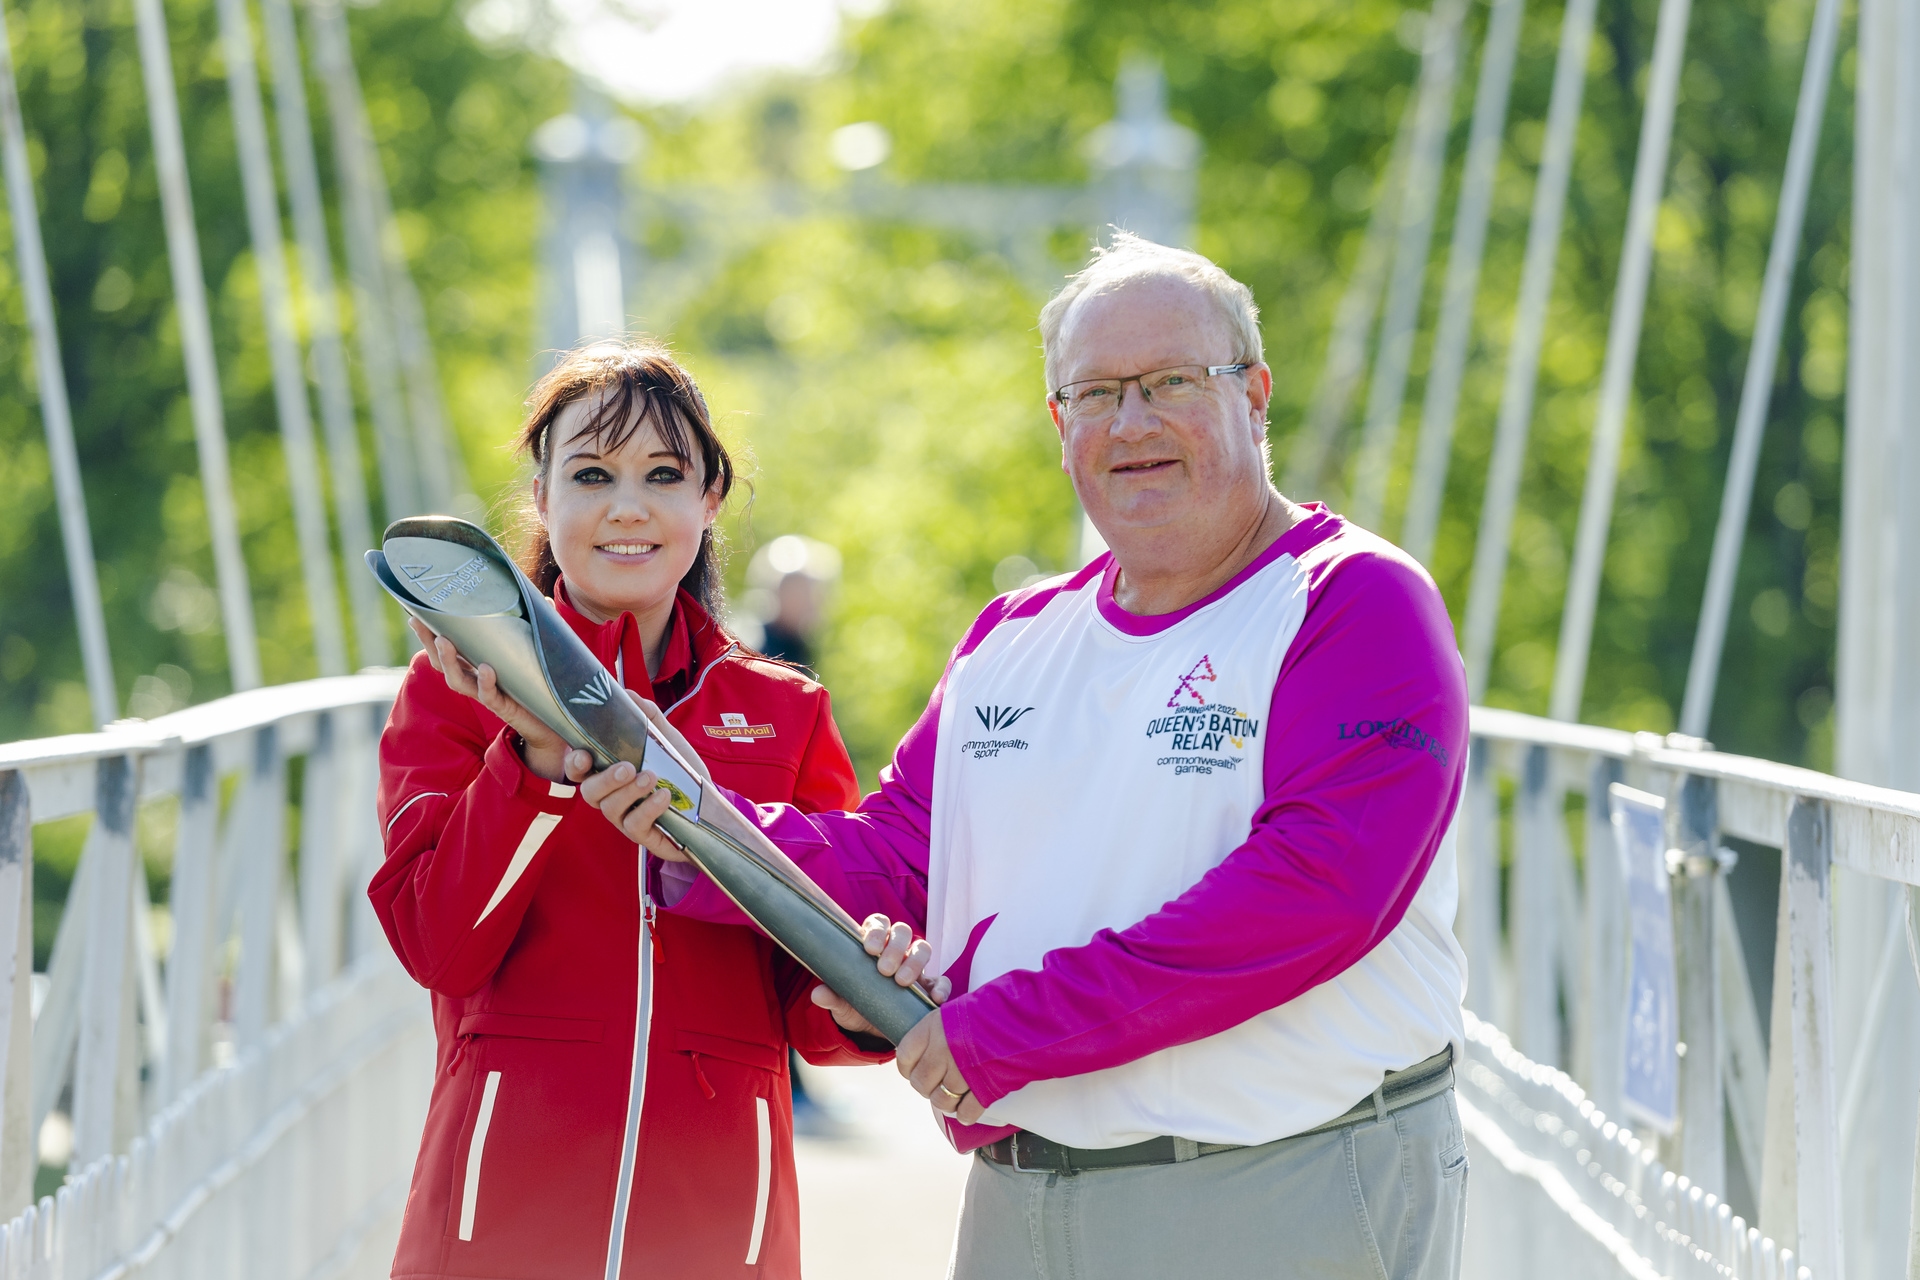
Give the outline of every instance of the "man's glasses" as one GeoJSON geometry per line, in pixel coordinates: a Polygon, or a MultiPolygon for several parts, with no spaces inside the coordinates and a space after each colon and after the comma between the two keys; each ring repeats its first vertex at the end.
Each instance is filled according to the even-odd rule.
{"type": "Polygon", "coordinates": [[[1199,401],[1212,376],[1243,372],[1251,366],[1245,362],[1211,366],[1183,365],[1124,378],[1087,379],[1063,385],[1051,397],[1060,407],[1064,418],[1075,423],[1095,423],[1112,418],[1120,411],[1126,384],[1136,383],[1147,403],[1161,409],[1175,410],[1199,401]]]}

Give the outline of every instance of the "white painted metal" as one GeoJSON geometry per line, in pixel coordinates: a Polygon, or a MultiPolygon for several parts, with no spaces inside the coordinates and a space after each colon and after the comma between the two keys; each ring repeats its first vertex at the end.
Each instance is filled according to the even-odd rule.
{"type": "MultiPolygon", "coordinates": [[[[1618,772],[1678,789],[1719,795],[1720,828],[1790,845],[1777,954],[1782,956],[1765,1145],[1768,1225],[1806,1250],[1812,1273],[1732,1216],[1713,1194],[1663,1167],[1562,1074],[1517,1054],[1493,1026],[1472,1019],[1460,1095],[1481,1212],[1469,1216],[1468,1271],[1477,1277],[1564,1276],[1839,1276],[1837,1201],[1826,866],[1840,862],[1912,882],[1920,836],[1920,796],[1611,731],[1476,708],[1470,791],[1462,812],[1463,926],[1475,965],[1499,949],[1496,772],[1523,770],[1514,870],[1550,865],[1538,849],[1566,839],[1560,799],[1569,785],[1592,789],[1618,772]]],[[[0,1275],[241,1277],[376,1273],[384,1265],[431,1077],[431,1033],[424,999],[377,945],[363,942],[359,958],[240,1048],[236,1064],[160,1090],[163,1106],[123,1155],[93,1162],[63,1192],[0,1229],[0,1275]]],[[[176,941],[170,970],[165,1079],[191,1073],[216,1011],[191,1005],[193,958],[224,954],[231,935],[214,909],[192,923],[193,899],[218,900],[209,854],[220,771],[247,770],[231,824],[240,930],[257,939],[260,902],[270,902],[267,959],[282,897],[267,894],[261,872],[278,870],[285,795],[265,806],[290,755],[308,754],[306,810],[331,789],[342,804],[334,847],[351,880],[305,871],[306,856],[325,846],[324,817],[304,819],[300,953],[316,957],[340,918],[304,900],[317,892],[357,898],[379,843],[370,812],[374,723],[399,683],[392,672],[239,694],[147,725],[11,747],[0,761],[0,827],[40,793],[32,779],[76,767],[125,775],[123,807],[157,787],[184,791],[174,878],[176,941]]],[[[1590,856],[1586,924],[1568,927],[1556,882],[1540,875],[1515,893],[1515,912],[1542,912],[1563,935],[1584,933],[1597,918],[1590,856]]],[[[120,974],[111,991],[86,997],[89,1026],[103,1007],[129,1011],[133,979],[124,963],[96,962],[89,975],[120,974]]],[[[1586,954],[1586,990],[1605,984],[1606,949],[1569,937],[1544,964],[1586,954]]],[[[97,840],[86,854],[71,920],[105,908],[87,880],[108,864],[97,840]]],[[[243,938],[240,1005],[273,1013],[268,963],[249,978],[243,938]]],[[[17,1049],[8,1048],[0,1147],[24,1098],[17,1049]]],[[[1696,817],[1674,842],[1689,853],[1711,848],[1715,823],[1696,817]]],[[[1726,936],[1718,935],[1722,1013],[1745,988],[1729,982],[1726,936]]],[[[1912,1086],[1910,1073],[1873,1082],[1870,1102],[1912,1086]]],[[[67,950],[93,951],[80,930],[70,930],[67,950]]],[[[1739,1087],[1729,1066],[1727,1108],[1737,1112],[1739,1087]]],[[[0,910],[6,893],[5,849],[0,847],[0,910]]],[[[1740,1038],[1726,1019],[1730,1059],[1740,1038]]]]}
{"type": "Polygon", "coordinates": [[[234,1018],[236,1043],[245,1050],[263,1041],[271,1019],[275,950],[276,918],[285,863],[285,766],[273,727],[255,730],[253,763],[239,802],[244,808],[237,825],[235,886],[240,925],[240,954],[234,984],[234,1018]]]}
{"type": "Polygon", "coordinates": [[[1671,1151],[1672,1162],[1697,1185],[1725,1188],[1725,1051],[1717,909],[1722,887],[1715,788],[1712,780],[1684,774],[1677,778],[1667,806],[1671,858],[1679,864],[1673,885],[1680,1038],[1687,1048],[1679,1072],[1682,1125],[1671,1151]]]}
{"type": "Polygon", "coordinates": [[[1553,784],[1548,748],[1537,745],[1527,748],[1515,805],[1515,848],[1512,866],[1512,907],[1510,916],[1513,944],[1516,1000],[1512,1025],[1517,1045],[1533,1060],[1551,1065],[1562,1062],[1560,1004],[1561,939],[1556,902],[1557,863],[1565,856],[1561,792],[1553,784]]]}
{"type": "Polygon", "coordinates": [[[348,668],[330,533],[320,483],[321,471],[313,434],[302,352],[296,331],[291,281],[286,260],[280,210],[253,47],[253,35],[244,0],[216,0],[252,252],[259,285],[277,415],[319,674],[344,675],[348,668]]]}
{"type": "Polygon", "coordinates": [[[348,562],[347,580],[359,666],[385,665],[392,659],[385,599],[370,575],[357,571],[360,553],[375,546],[362,465],[351,386],[342,340],[335,280],[295,22],[291,0],[262,0],[262,16],[272,75],[276,122],[299,253],[302,293],[329,462],[329,474],[340,541],[348,562]]]}
{"type": "Polygon", "coordinates": [[[1611,521],[1620,453],[1631,396],[1652,261],[1654,231],[1663,192],[1692,0],[1661,0],[1655,43],[1611,319],[1599,401],[1558,644],[1549,714],[1570,722],[1579,718],[1602,568],[1611,521]]]}
{"type": "Polygon", "coordinates": [[[211,745],[203,744],[188,749],[181,783],[169,902],[174,933],[166,971],[169,1036],[167,1056],[160,1067],[155,1100],[163,1107],[180,1094],[198,1073],[202,1062],[204,1025],[211,991],[212,857],[217,824],[219,795],[211,745]]]}
{"type": "Polygon", "coordinates": [[[1499,618],[1509,548],[1529,430],[1540,359],[1586,75],[1597,0],[1567,0],[1539,169],[1536,178],[1520,290],[1482,507],[1463,633],[1463,647],[1471,696],[1477,701],[1486,690],[1499,618]]]}
{"type": "Polygon", "coordinates": [[[1790,813],[1781,874],[1781,923],[1776,951],[1766,1147],[1761,1195],[1762,1230],[1794,1246],[1818,1275],[1843,1276],[1832,1000],[1829,884],[1833,845],[1828,804],[1796,799],[1790,813]]]}
{"type": "Polygon", "coordinates": [[[1467,154],[1463,165],[1440,313],[1435,329],[1408,502],[1399,545],[1422,562],[1431,565],[1443,499],[1460,392],[1473,325],[1473,313],[1525,0],[1494,0],[1489,12],[1467,154]]]}
{"type": "Polygon", "coordinates": [[[1296,432],[1289,451],[1284,483],[1287,494],[1302,501],[1325,497],[1326,469],[1360,377],[1366,366],[1367,346],[1385,284],[1399,205],[1417,119],[1418,95],[1406,105],[1375,194],[1359,253],[1336,310],[1325,362],[1305,420],[1296,432]]]}
{"type": "Polygon", "coordinates": [[[349,270],[354,287],[353,326],[366,384],[381,479],[383,506],[387,521],[428,510],[422,501],[396,353],[388,286],[382,261],[380,225],[369,169],[377,158],[361,137],[362,116],[341,0],[308,0],[309,26],[318,74],[326,90],[335,167],[341,187],[341,213],[349,270]]]}
{"type": "Polygon", "coordinates": [[[1733,906],[1723,875],[1716,882],[1716,936],[1723,1038],[1723,1074],[1728,1118],[1737,1140],[1748,1187],[1761,1186],[1765,1123],[1768,1064],[1765,1037],[1738,933],[1733,906]]]}
{"type": "Polygon", "coordinates": [[[189,394],[233,686],[241,691],[258,687],[262,679],[251,597],[232,493],[221,394],[216,363],[162,0],[134,0],[134,10],[189,394]]]}
{"type": "Polygon", "coordinates": [[[1393,261],[1348,506],[1349,517],[1365,528],[1381,528],[1404,400],[1405,385],[1425,286],[1427,263],[1450,126],[1466,0],[1434,0],[1424,26],[1422,70],[1416,97],[1416,121],[1398,213],[1393,261]]]}
{"type": "Polygon", "coordinates": [[[1767,419],[1783,325],[1799,251],[1807,199],[1837,43],[1840,0],[1819,0],[1814,14],[1780,198],[1738,412],[1734,439],[1680,719],[1680,732],[1697,737],[1706,737],[1718,675],[1762,438],[1767,419]]]}
{"type": "Polygon", "coordinates": [[[85,899],[75,905],[87,915],[87,943],[81,967],[80,1008],[73,1086],[73,1147],[75,1160],[83,1164],[108,1154],[113,1149],[123,1026],[132,992],[128,988],[128,922],[131,904],[137,764],[124,757],[107,757],[98,764],[98,798],[95,821],[102,834],[87,850],[94,862],[85,899]]]}
{"type": "Polygon", "coordinates": [[[1623,979],[1627,972],[1627,892],[1610,819],[1609,788],[1625,779],[1620,760],[1603,756],[1590,760],[1585,809],[1584,907],[1581,981],[1579,991],[1579,1019],[1575,1029],[1575,1074],[1585,1082],[1590,1098],[1609,1115],[1624,1115],[1623,1095],[1626,1045],[1627,992],[1623,979]]]}
{"type": "Polygon", "coordinates": [[[0,772],[0,1072],[4,1072],[4,1083],[0,1083],[0,1216],[12,1216],[31,1201],[37,1135],[31,1124],[31,983],[33,954],[31,812],[29,791],[16,771],[0,772]]]}
{"type": "Polygon", "coordinates": [[[96,727],[118,718],[118,703],[76,448],[44,247],[4,14],[0,8],[0,151],[3,155],[16,258],[33,343],[37,383],[80,647],[96,727]]]}

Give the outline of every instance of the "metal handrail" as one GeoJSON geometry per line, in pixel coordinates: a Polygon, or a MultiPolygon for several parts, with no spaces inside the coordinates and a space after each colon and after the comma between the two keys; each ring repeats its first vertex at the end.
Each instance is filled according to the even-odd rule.
{"type": "Polygon", "coordinates": [[[0,1223],[0,1275],[263,1275],[258,1251],[208,1245],[246,1221],[286,1224],[272,1272],[298,1275],[350,1253],[391,1223],[424,1107],[433,1040],[426,1001],[393,961],[365,904],[364,885],[382,849],[373,813],[377,739],[404,673],[375,671],[252,690],[149,721],[121,721],[95,732],[0,745],[0,959],[11,964],[13,981],[0,983],[0,1223]],[[44,980],[32,975],[31,884],[34,824],[93,814],[44,980]],[[177,796],[170,895],[171,947],[161,965],[135,827],[140,804],[177,796]],[[74,1152],[58,1195],[30,1203],[42,1119],[69,1096],[74,1152]],[[297,880],[289,855],[289,763],[304,757],[297,880]],[[275,1169],[269,1190],[235,1170],[275,1169]],[[381,1117],[375,1131],[343,1112],[381,1117]],[[27,1023],[28,991],[45,983],[27,1023]],[[359,1145],[343,1163],[342,1133],[359,1145]]]}
{"type": "MultiPolygon", "coordinates": [[[[1535,1062],[1557,1067],[1570,1041],[1572,1070],[1589,1107],[1620,1121],[1626,1035],[1627,905],[1619,858],[1594,855],[1613,843],[1608,788],[1621,781],[1665,797],[1678,985],[1680,1118],[1673,1135],[1643,1135],[1669,1168],[1724,1202],[1733,1145],[1758,1203],[1758,1228],[1795,1253],[1814,1277],[1843,1276],[1835,993],[1832,872],[1836,866],[1920,899],[1920,796],[1794,766],[1718,752],[1695,738],[1615,731],[1476,706],[1471,712],[1472,754],[1460,823],[1461,915],[1457,930],[1469,957],[1469,1006],[1535,1062]],[[1783,851],[1772,1008],[1757,1011],[1725,878],[1731,862],[1720,839],[1734,837],[1783,851]],[[1586,794],[1586,856],[1576,877],[1565,800],[1569,792],[1586,794]],[[1513,778],[1510,825],[1501,822],[1501,776],[1513,778]],[[1509,843],[1511,872],[1502,911],[1501,847],[1509,843]]],[[[1906,1088],[1906,1082],[1869,1082],[1858,1053],[1845,1093],[1856,1107],[1867,1088],[1906,1088]]],[[[1901,1160],[1912,1158],[1912,1133],[1884,1139],[1901,1160]]],[[[1878,973],[1871,999],[1886,1000],[1893,983],[1878,973]]],[[[1717,1255],[1714,1264],[1743,1275],[1760,1273],[1717,1255]]],[[[1875,955],[1896,956],[1890,941],[1875,955]]]]}
{"type": "MultiPolygon", "coordinates": [[[[27,1211],[0,1231],[0,1275],[47,1276],[60,1249],[66,1274],[250,1275],[247,1251],[208,1244],[261,1218],[296,1226],[313,1275],[375,1242],[390,1224],[423,1105],[432,1043],[424,999],[392,964],[365,907],[362,887],[381,851],[372,811],[376,739],[402,675],[385,670],[249,691],[148,722],[121,722],[95,733],[0,745],[0,956],[12,959],[13,981],[0,983],[0,1122],[0,1216],[27,1211]],[[33,957],[28,908],[33,823],[94,813],[31,1036],[10,1035],[33,957]],[[163,968],[147,934],[133,814],[144,800],[179,797],[171,896],[174,943],[163,968]],[[73,1174],[58,1196],[29,1206],[38,1120],[70,1082],[76,1146],[73,1174]],[[344,1115],[369,1106],[383,1114],[373,1153],[350,1186],[326,1183],[325,1147],[344,1115]],[[287,763],[305,756],[298,886],[286,885],[287,763]],[[330,1187],[324,1208],[299,1208],[318,1182],[330,1187]],[[237,1176],[241,1166],[279,1169],[273,1179],[237,1176]],[[130,1002],[145,1035],[124,1039],[130,1002]]],[[[1829,882],[1834,865],[1909,887],[1920,884],[1920,796],[1716,751],[1695,740],[1560,723],[1499,709],[1473,708],[1469,778],[1461,809],[1459,937],[1469,956],[1474,1023],[1461,1099],[1469,1136],[1513,1195],[1545,1193],[1568,1240],[1598,1242],[1606,1269],[1642,1275],[1842,1276],[1829,882]],[[1612,839],[1605,798],[1616,780],[1668,796],[1675,935],[1681,959],[1682,1109],[1674,1135],[1622,1130],[1619,1070],[1625,905],[1616,859],[1589,856],[1577,884],[1563,797],[1587,791],[1589,851],[1612,839]],[[1723,834],[1782,846],[1784,869],[1771,1045],[1758,1025],[1717,850],[1723,834]],[[1758,1230],[1733,1217],[1725,1192],[1730,1144],[1725,1115],[1759,1197],[1758,1230]],[[1513,777],[1511,911],[1500,910],[1501,776],[1513,777]],[[1571,1039],[1570,1076],[1553,1070],[1571,1039]]],[[[1488,1276],[1538,1268],[1513,1236],[1485,1262],[1488,1276]]],[[[1855,1075],[1844,1091],[1854,1109],[1880,1082],[1855,1075]]]]}

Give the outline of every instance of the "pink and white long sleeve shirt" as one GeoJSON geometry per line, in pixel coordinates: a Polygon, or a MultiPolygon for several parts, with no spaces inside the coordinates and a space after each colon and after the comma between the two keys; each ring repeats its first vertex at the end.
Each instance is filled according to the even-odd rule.
{"type": "MultiPolygon", "coordinates": [[[[1164,1134],[1208,1142],[1261,1144],[1339,1116],[1395,1071],[1460,1040],[1466,963],[1451,930],[1458,892],[1450,829],[1463,778],[1469,727],[1464,676],[1442,599],[1423,569],[1391,545],[1317,507],[1217,592],[1171,615],[1133,616],[1114,603],[1115,564],[1105,555],[1077,573],[995,599],[962,639],[926,709],[857,813],[806,815],[782,806],[741,808],[857,918],[876,910],[923,928],[956,993],[940,1014],[958,1066],[987,1111],[982,1125],[952,1127],[963,1150],[1020,1127],[1078,1147],[1110,1147],[1164,1134]]],[[[672,909],[705,918],[740,918],[716,888],[701,878],[672,909]]]]}

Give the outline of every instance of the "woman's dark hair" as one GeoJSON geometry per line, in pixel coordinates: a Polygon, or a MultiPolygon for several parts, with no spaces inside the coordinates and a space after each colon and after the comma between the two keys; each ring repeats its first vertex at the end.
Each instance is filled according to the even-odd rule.
{"type": "MultiPolygon", "coordinates": [[[[615,451],[644,426],[652,426],[665,448],[677,454],[690,466],[697,462],[704,485],[726,500],[736,479],[732,459],[713,428],[708,407],[696,384],[663,344],[648,338],[594,341],[566,352],[532,390],[527,401],[527,414],[516,439],[516,451],[528,456],[541,476],[548,470],[556,442],[550,438],[553,424],[566,405],[591,397],[595,403],[585,425],[572,439],[592,439],[603,452],[615,451]]],[[[520,567],[543,593],[551,596],[560,574],[546,530],[529,499],[514,522],[520,567]]],[[[698,554],[679,584],[718,621],[722,610],[721,546],[711,525],[703,533],[698,554]]]]}

